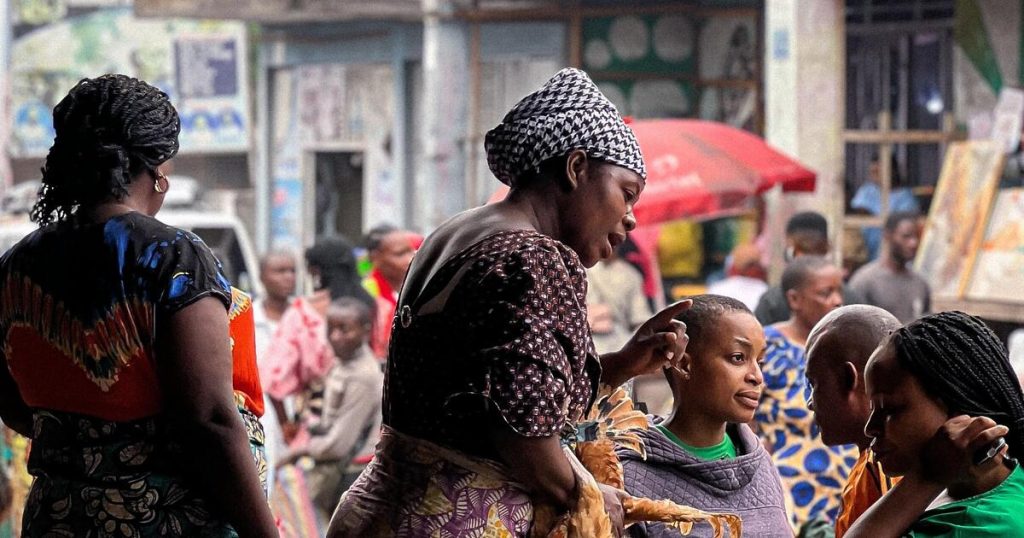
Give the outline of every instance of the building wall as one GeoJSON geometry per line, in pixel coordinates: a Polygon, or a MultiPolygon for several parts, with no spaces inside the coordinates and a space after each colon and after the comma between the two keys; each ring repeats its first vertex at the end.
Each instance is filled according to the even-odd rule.
{"type": "Polygon", "coordinates": [[[793,157],[818,173],[815,193],[782,196],[778,193],[769,194],[767,228],[773,268],[781,268],[784,223],[794,212],[805,209],[818,211],[829,219],[834,237],[842,214],[843,148],[842,132],[845,126],[845,51],[844,4],[842,0],[823,0],[812,2],[801,0],[767,0],[765,10],[765,83],[766,117],[765,138],[772,145],[793,157]]]}
{"type": "Polygon", "coordinates": [[[990,83],[994,73],[1006,86],[1021,87],[1024,80],[1021,65],[1022,6],[1020,2],[1001,0],[970,0],[958,3],[957,24],[960,31],[954,51],[954,109],[957,122],[965,126],[975,119],[990,118],[998,97],[998,89],[990,83]],[[980,24],[963,20],[977,12],[981,15],[980,24]],[[964,45],[969,40],[978,46],[964,45]]]}
{"type": "MultiPolygon", "coordinates": [[[[421,123],[424,117],[422,59],[423,41],[422,26],[413,24],[361,23],[325,25],[295,33],[285,28],[268,28],[265,33],[271,41],[264,51],[271,89],[267,112],[270,119],[270,172],[269,245],[296,249],[313,242],[312,216],[315,206],[309,184],[312,180],[310,155],[316,151],[364,151],[364,194],[361,200],[364,230],[384,221],[428,232],[449,216],[415,209],[424,189],[415,188],[418,164],[424,159],[421,123]]],[[[484,135],[517,100],[540,85],[564,64],[565,29],[560,23],[484,24],[481,33],[481,96],[475,130],[468,127],[459,141],[466,145],[467,160],[472,171],[464,178],[447,178],[467,195],[458,210],[483,203],[498,184],[487,171],[482,148],[484,135]]]]}

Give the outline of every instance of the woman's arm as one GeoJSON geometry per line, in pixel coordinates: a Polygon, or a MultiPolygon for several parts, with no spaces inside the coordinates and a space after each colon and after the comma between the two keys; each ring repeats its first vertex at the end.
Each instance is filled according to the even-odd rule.
{"type": "Polygon", "coordinates": [[[510,476],[552,504],[560,511],[565,511],[574,506],[577,496],[575,475],[569,462],[564,454],[558,437],[553,436],[531,438],[517,434],[506,424],[490,427],[489,437],[501,460],[509,469],[510,476]]]}
{"type": "MultiPolygon", "coordinates": [[[[490,431],[490,439],[497,449],[499,457],[509,469],[511,476],[550,503],[561,513],[576,508],[578,493],[576,476],[571,465],[564,454],[558,437],[553,435],[548,437],[530,438],[519,435],[503,424],[499,427],[492,427],[490,431]]],[[[603,484],[598,483],[604,503],[604,508],[610,519],[614,536],[619,537],[624,535],[624,509],[621,502],[627,497],[625,492],[603,484]]]]}
{"type": "Polygon", "coordinates": [[[692,301],[686,300],[670,305],[656,314],[644,323],[620,351],[603,354],[601,358],[602,372],[602,383],[615,387],[619,386],[637,375],[660,372],[662,368],[675,365],[682,356],[688,342],[685,324],[673,318],[691,306],[692,301]]]}
{"type": "Polygon", "coordinates": [[[173,421],[184,429],[182,443],[192,476],[215,506],[243,537],[265,537],[278,536],[274,520],[261,487],[245,430],[234,401],[232,379],[232,357],[229,343],[228,318],[224,305],[217,298],[205,297],[176,312],[161,324],[157,339],[159,377],[168,415],[173,421]]]}
{"type": "Polygon", "coordinates": [[[32,432],[32,413],[21,397],[16,384],[10,374],[2,347],[0,347],[0,418],[7,427],[24,436],[31,438],[32,432]]]}
{"type": "Polygon", "coordinates": [[[915,473],[903,477],[897,485],[858,518],[844,536],[848,538],[897,538],[903,536],[906,529],[916,522],[929,505],[945,488],[941,483],[926,480],[915,473]]]}
{"type": "Polygon", "coordinates": [[[977,482],[979,478],[1002,470],[1001,455],[982,465],[976,465],[971,461],[975,452],[989,445],[999,438],[1008,434],[1009,430],[986,417],[972,417],[961,415],[950,419],[936,432],[927,445],[922,456],[922,464],[902,478],[898,484],[855,521],[845,536],[849,538],[878,538],[899,537],[918,520],[935,498],[952,484],[964,482],[977,482]]]}

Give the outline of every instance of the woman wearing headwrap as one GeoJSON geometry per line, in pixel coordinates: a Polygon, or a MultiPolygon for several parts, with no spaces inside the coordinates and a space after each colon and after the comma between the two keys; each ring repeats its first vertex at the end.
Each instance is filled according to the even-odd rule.
{"type": "MultiPolygon", "coordinates": [[[[560,437],[571,432],[594,399],[599,381],[615,387],[637,374],[657,371],[682,355],[686,341],[683,325],[670,319],[689,304],[675,304],[646,322],[621,351],[597,357],[587,325],[585,269],[606,258],[636,225],[632,209],[644,187],[646,173],[637,141],[611,104],[582,70],[565,69],[515,106],[485,139],[489,167],[498,179],[512,187],[505,201],[457,214],[426,239],[411,266],[399,300],[387,365],[382,436],[373,462],[341,500],[332,520],[328,536],[527,536],[533,521],[535,499],[565,511],[576,502],[577,478],[561,446],[560,437]]],[[[605,507],[621,533],[622,508],[618,491],[604,489],[605,507]]]]}

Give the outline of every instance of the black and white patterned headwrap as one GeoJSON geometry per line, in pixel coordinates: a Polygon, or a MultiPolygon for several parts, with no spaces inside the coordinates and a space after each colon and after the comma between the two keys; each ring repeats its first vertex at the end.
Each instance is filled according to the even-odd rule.
{"type": "Polygon", "coordinates": [[[499,125],[486,134],[485,143],[488,165],[493,174],[505,184],[513,186],[516,179],[528,171],[536,171],[542,161],[563,155],[575,149],[582,149],[591,157],[624,167],[637,173],[646,180],[646,172],[640,148],[632,131],[623,121],[614,105],[601,92],[585,72],[571,67],[560,71],[537,91],[525,97],[510,110],[499,125]]]}

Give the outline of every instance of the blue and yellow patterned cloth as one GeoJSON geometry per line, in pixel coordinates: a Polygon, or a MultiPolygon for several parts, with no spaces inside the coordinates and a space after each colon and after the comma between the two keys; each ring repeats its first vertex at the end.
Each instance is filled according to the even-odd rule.
{"type": "Polygon", "coordinates": [[[855,445],[829,447],[822,442],[819,429],[807,405],[806,360],[803,348],[790,342],[772,325],[765,328],[767,345],[765,362],[762,367],[765,383],[765,390],[755,417],[761,436],[765,440],[781,476],[788,512],[795,529],[816,518],[824,518],[833,523],[839,511],[842,490],[858,457],[858,451],[855,445]]]}

